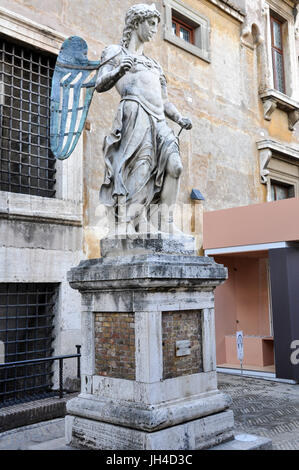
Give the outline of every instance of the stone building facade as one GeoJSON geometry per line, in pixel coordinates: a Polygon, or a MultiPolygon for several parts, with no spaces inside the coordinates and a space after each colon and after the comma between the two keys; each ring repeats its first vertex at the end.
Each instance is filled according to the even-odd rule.
{"type": "MultiPolygon", "coordinates": [[[[47,107],[39,102],[38,112],[34,110],[34,96],[40,96],[45,76],[49,87],[53,65],[64,39],[73,35],[81,36],[89,46],[89,60],[98,60],[105,46],[119,43],[122,34],[124,14],[137,0],[82,1],[78,0],[0,0],[0,38],[2,42],[0,60],[1,153],[0,222],[0,283],[1,291],[0,312],[3,321],[0,328],[0,352],[7,363],[15,358],[31,358],[40,347],[32,338],[32,356],[16,355],[14,350],[7,356],[8,341],[14,344],[21,338],[23,345],[30,337],[24,333],[29,327],[28,321],[21,323],[14,312],[18,305],[37,309],[39,303],[51,310],[51,322],[43,332],[51,337],[47,353],[55,355],[75,353],[75,345],[80,343],[80,301],[78,293],[68,286],[65,273],[82,259],[100,257],[99,239],[105,235],[107,229],[103,206],[99,205],[98,193],[104,174],[102,147],[104,137],[110,129],[119,100],[115,90],[94,95],[83,134],[73,155],[66,161],[53,163],[48,153],[42,154],[41,129],[47,128],[48,122],[41,111],[47,107]],[[52,289],[48,300],[39,300],[39,290],[52,289]],[[45,184],[50,192],[34,191],[37,179],[41,190],[45,184]],[[43,172],[43,157],[47,160],[47,177],[43,172]],[[20,331],[9,339],[7,329],[20,331]],[[29,299],[32,289],[36,296],[34,302],[29,299]],[[19,296],[27,294],[26,301],[20,301],[19,296]],[[34,147],[39,149],[35,160],[34,147]],[[24,73],[27,65],[31,75],[24,73]],[[28,84],[35,83],[37,91],[28,84]],[[20,122],[32,125],[21,127],[20,122]],[[12,323],[8,329],[8,317],[12,323]]],[[[183,114],[193,119],[193,130],[179,135],[184,168],[179,198],[181,204],[184,230],[197,235],[199,253],[203,253],[203,213],[271,201],[271,180],[280,181],[298,196],[299,186],[298,158],[299,154],[299,139],[298,22],[296,0],[157,0],[156,5],[163,16],[157,37],[145,51],[161,64],[167,79],[169,97],[183,114]],[[273,21],[278,25],[283,45],[283,69],[273,69],[273,21]],[[205,202],[190,200],[192,189],[200,189],[205,202]],[[278,90],[278,81],[283,79],[283,89],[278,90]]],[[[75,376],[75,361],[66,363],[65,377],[75,376]]],[[[177,134],[179,126],[170,123],[177,134]]],[[[53,382],[57,384],[56,368],[53,382]]],[[[38,331],[38,322],[32,329],[38,331]]]]}

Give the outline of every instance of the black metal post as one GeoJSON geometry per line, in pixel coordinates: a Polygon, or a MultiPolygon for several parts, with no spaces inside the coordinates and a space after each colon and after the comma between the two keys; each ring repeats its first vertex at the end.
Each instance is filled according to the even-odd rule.
{"type": "Polygon", "coordinates": [[[76,345],[77,353],[79,356],[77,358],[77,378],[80,378],[81,374],[80,367],[80,359],[81,351],[80,353],[81,347],[81,345],[76,345]]]}
{"type": "Polygon", "coordinates": [[[63,360],[61,357],[59,360],[59,398],[62,398],[63,396],[63,360]]]}

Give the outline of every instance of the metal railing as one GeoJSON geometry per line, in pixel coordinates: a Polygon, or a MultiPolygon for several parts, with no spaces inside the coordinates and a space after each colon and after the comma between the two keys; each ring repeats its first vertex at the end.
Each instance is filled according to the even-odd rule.
{"type": "MultiPolygon", "coordinates": [[[[76,354],[55,356],[50,357],[26,360],[0,364],[0,371],[3,369],[14,369],[14,377],[7,379],[8,378],[0,379],[0,387],[3,383],[4,391],[0,391],[0,406],[8,406],[14,403],[21,403],[25,401],[41,398],[36,392],[38,388],[45,388],[45,385],[32,386],[26,387],[26,379],[30,379],[40,377],[41,374],[38,373],[34,375],[27,376],[26,375],[17,376],[17,368],[22,367],[26,369],[27,366],[36,366],[44,363],[58,361],[59,363],[59,388],[58,390],[59,398],[62,398],[65,391],[63,387],[63,361],[66,359],[77,358],[77,378],[80,378],[81,371],[80,370],[80,364],[81,352],[80,354],[81,345],[76,345],[77,352],[76,354]],[[24,382],[24,386],[17,389],[9,390],[6,389],[8,383],[13,381],[19,383],[24,382]]],[[[42,392],[43,396],[57,394],[57,390],[46,390],[42,392]]]]}

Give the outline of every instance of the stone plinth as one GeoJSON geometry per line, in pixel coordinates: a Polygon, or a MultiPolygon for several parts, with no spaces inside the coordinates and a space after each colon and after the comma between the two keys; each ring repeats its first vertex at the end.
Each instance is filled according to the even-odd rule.
{"type": "Polygon", "coordinates": [[[207,257],[200,257],[190,254],[190,244],[185,253],[180,241],[177,245],[179,254],[162,254],[157,248],[159,241],[139,242],[143,252],[136,255],[132,241],[110,242],[121,247],[122,256],[110,256],[82,262],[67,274],[71,287],[80,291],[82,296],[82,385],[81,394],[67,404],[66,430],[67,442],[76,447],[116,450],[130,449],[205,449],[233,438],[233,413],[229,410],[230,398],[217,390],[215,351],[214,304],[214,290],[227,276],[226,268],[207,257]]]}
{"type": "Polygon", "coordinates": [[[127,238],[118,237],[102,239],[100,243],[102,257],[113,256],[111,257],[119,256],[123,256],[130,253],[130,255],[151,254],[169,254],[196,255],[195,239],[191,236],[184,236],[180,237],[162,233],[158,235],[160,236],[148,234],[141,234],[127,238]]]}

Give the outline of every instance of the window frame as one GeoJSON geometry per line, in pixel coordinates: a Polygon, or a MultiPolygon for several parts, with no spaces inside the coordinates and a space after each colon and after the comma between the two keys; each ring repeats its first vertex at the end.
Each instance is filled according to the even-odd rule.
{"type": "Polygon", "coordinates": [[[261,178],[260,182],[266,186],[267,190],[267,200],[268,202],[272,201],[271,190],[271,183],[272,181],[294,187],[294,197],[299,198],[299,151],[297,148],[291,147],[274,140],[263,140],[257,142],[257,149],[259,153],[260,173],[261,178]]]}
{"type": "Polygon", "coordinates": [[[3,118],[0,123],[0,135],[7,144],[0,145],[1,180],[0,185],[1,191],[55,198],[56,194],[56,160],[50,149],[50,137],[49,133],[50,123],[50,101],[51,79],[55,65],[56,58],[54,54],[49,54],[1,34],[0,41],[3,45],[1,62],[3,66],[1,74],[4,78],[3,85],[7,87],[3,102],[3,118]],[[6,66],[12,70],[12,74],[7,73],[6,66]],[[2,163],[7,169],[2,169],[2,163]],[[35,81],[31,80],[34,75],[35,81]],[[24,95],[28,95],[27,100],[24,95]],[[15,133],[17,138],[13,138],[15,133]]]}
{"type": "Polygon", "coordinates": [[[210,24],[209,19],[193,8],[191,6],[187,5],[180,0],[163,0],[164,12],[164,16],[163,39],[168,42],[209,63],[211,62],[210,41],[210,24]],[[187,41],[172,33],[172,19],[176,18],[179,22],[184,23],[189,28],[193,29],[193,43],[187,41]]]}
{"type": "Polygon", "coordinates": [[[266,46],[268,59],[267,67],[269,74],[269,82],[267,85],[270,92],[274,87],[273,65],[272,50],[272,27],[271,18],[273,18],[281,23],[281,27],[283,44],[283,50],[285,77],[285,93],[282,93],[275,89],[273,91],[279,95],[281,99],[287,102],[291,100],[295,102],[299,100],[298,66],[298,55],[296,51],[295,30],[295,22],[293,12],[284,2],[279,2],[283,5],[278,6],[275,0],[267,0],[266,7],[266,46]]]}
{"type": "MultiPolygon", "coordinates": [[[[267,201],[273,201],[272,196],[272,182],[286,186],[291,188],[292,186],[294,195],[292,197],[299,198],[299,176],[297,177],[291,174],[285,173],[278,170],[275,170],[269,167],[269,176],[267,182],[267,201]]],[[[298,167],[299,164],[288,160],[286,158],[282,158],[283,161],[287,163],[298,167]]],[[[281,159],[279,154],[274,153],[273,158],[272,156],[273,161],[281,159]]]]}
{"type": "Polygon", "coordinates": [[[172,18],[172,24],[173,22],[176,26],[176,31],[175,35],[178,37],[182,39],[180,36],[180,27],[182,27],[190,33],[190,41],[186,41],[184,38],[185,41],[191,43],[189,44],[194,44],[194,28],[193,28],[189,25],[181,20],[175,17],[175,15],[173,15],[172,18]]]}
{"type": "MultiPolygon", "coordinates": [[[[4,345],[4,363],[16,362],[53,356],[53,345],[55,338],[54,328],[55,314],[59,293],[60,283],[40,282],[36,283],[26,282],[0,282],[0,289],[1,302],[0,307],[0,335],[4,345]]],[[[52,379],[52,363],[46,362],[36,369],[33,365],[17,365],[18,374],[12,367],[1,368],[0,381],[0,403],[5,404],[6,400],[10,401],[23,402],[30,397],[38,397],[40,393],[47,392],[53,387],[52,379]]]]}
{"type": "Polygon", "coordinates": [[[278,178],[272,177],[270,177],[270,187],[271,197],[271,201],[276,201],[284,199],[289,199],[295,197],[296,192],[296,188],[295,184],[289,183],[282,181],[278,178]],[[282,187],[286,188],[288,192],[292,191],[293,195],[288,194],[288,196],[284,198],[280,199],[275,197],[273,200],[272,194],[276,195],[277,186],[278,187],[282,187]]]}
{"type": "MultiPolygon", "coordinates": [[[[70,158],[65,161],[56,160],[56,194],[54,198],[17,193],[6,191],[0,191],[0,214],[10,214],[10,217],[15,218],[35,221],[39,219],[50,223],[65,224],[78,226],[82,226],[83,220],[83,140],[81,136],[75,150],[70,158]]],[[[4,8],[0,6],[0,26],[1,34],[16,41],[27,44],[31,47],[36,48],[41,51],[49,52],[58,56],[62,44],[68,36],[65,35],[4,8]]]]}
{"type": "Polygon", "coordinates": [[[263,103],[265,120],[271,121],[272,115],[277,108],[285,112],[288,117],[288,130],[293,131],[299,119],[299,91],[298,68],[298,55],[296,51],[295,28],[295,23],[293,11],[285,2],[280,2],[279,6],[276,0],[266,0],[265,5],[266,27],[266,39],[264,47],[265,59],[264,83],[261,84],[260,97],[263,103]],[[274,69],[272,53],[272,24],[271,19],[272,17],[281,22],[282,28],[284,71],[285,93],[279,91],[275,88],[274,77],[274,69]]]}
{"type": "Polygon", "coordinates": [[[283,31],[283,21],[279,19],[270,12],[271,39],[272,62],[273,77],[274,85],[274,89],[286,95],[286,89],[285,66],[284,46],[283,31]],[[283,90],[278,89],[277,76],[277,63],[275,57],[275,51],[281,54],[283,67],[282,66],[283,78],[283,90]],[[280,49],[275,45],[274,34],[274,23],[279,24],[281,42],[282,48],[280,49]]]}

